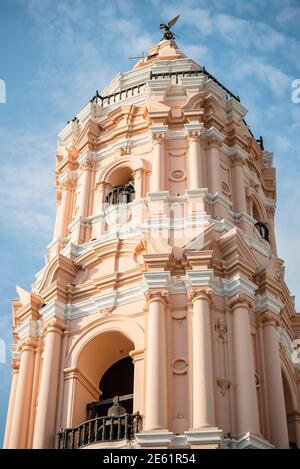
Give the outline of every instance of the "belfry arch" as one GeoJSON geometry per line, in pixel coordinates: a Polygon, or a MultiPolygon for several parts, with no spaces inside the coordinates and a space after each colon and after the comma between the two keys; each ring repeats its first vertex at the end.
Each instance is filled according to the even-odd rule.
{"type": "MultiPolygon", "coordinates": [[[[62,417],[63,426],[75,426],[88,418],[88,403],[101,401],[102,392],[101,385],[110,370],[113,370],[113,378],[117,379],[116,364],[120,363],[126,359],[126,367],[133,371],[130,377],[131,381],[129,387],[134,397],[127,404],[130,411],[134,410],[141,412],[143,398],[136,396],[134,390],[141,381],[144,365],[143,345],[144,339],[143,331],[137,324],[127,321],[117,320],[109,323],[105,322],[87,330],[75,343],[68,354],[64,375],[64,402],[72,402],[69,406],[65,405],[62,417]]],[[[115,386],[110,386],[112,394],[122,395],[124,387],[115,382],[115,386]]],[[[102,397],[113,399],[114,395],[108,396],[106,395],[102,397]]],[[[123,377],[124,372],[121,368],[119,371],[123,377]]],[[[103,412],[107,411],[109,406],[105,406],[103,412]]]]}

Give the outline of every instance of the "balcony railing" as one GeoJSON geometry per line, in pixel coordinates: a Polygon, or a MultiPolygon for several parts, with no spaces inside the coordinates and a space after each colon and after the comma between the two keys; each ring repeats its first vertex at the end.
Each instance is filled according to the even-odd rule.
{"type": "Polygon", "coordinates": [[[68,428],[62,431],[57,434],[58,442],[58,449],[76,449],[88,445],[100,442],[107,442],[125,439],[128,440],[132,440],[139,431],[139,423],[141,418],[138,412],[134,414],[126,414],[119,416],[111,416],[99,417],[84,422],[78,426],[73,428],[68,428]]]}

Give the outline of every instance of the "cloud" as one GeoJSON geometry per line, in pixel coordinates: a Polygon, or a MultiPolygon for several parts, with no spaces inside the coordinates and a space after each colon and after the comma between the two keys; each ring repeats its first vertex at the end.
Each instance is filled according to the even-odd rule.
{"type": "Polygon", "coordinates": [[[280,96],[284,95],[289,87],[290,87],[291,79],[288,75],[276,67],[265,62],[261,59],[252,57],[251,60],[244,60],[235,66],[235,71],[240,81],[248,77],[253,77],[262,83],[268,86],[271,90],[276,96],[280,96]]]}
{"type": "Polygon", "coordinates": [[[49,221],[54,219],[55,202],[54,197],[54,168],[55,138],[52,134],[46,135],[42,132],[16,131],[12,134],[6,129],[1,129],[0,137],[2,152],[6,157],[6,164],[1,166],[0,209],[4,220],[2,231],[14,230],[14,235],[32,239],[42,239],[50,241],[52,228],[49,221]]]}

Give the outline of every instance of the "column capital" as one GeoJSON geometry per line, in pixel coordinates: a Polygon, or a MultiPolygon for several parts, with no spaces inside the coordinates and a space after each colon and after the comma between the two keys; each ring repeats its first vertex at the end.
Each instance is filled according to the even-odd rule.
{"type": "Polygon", "coordinates": [[[201,137],[204,133],[204,128],[202,123],[197,123],[193,124],[186,124],[184,127],[184,131],[189,141],[193,141],[194,140],[199,141],[201,137]]]}
{"type": "Polygon", "coordinates": [[[22,342],[18,344],[17,349],[17,351],[22,353],[24,351],[33,351],[37,348],[38,344],[38,342],[37,338],[29,336],[30,337],[25,338],[22,342]]]}
{"type": "Polygon", "coordinates": [[[212,148],[221,148],[223,145],[223,141],[222,139],[215,135],[208,135],[206,138],[206,142],[209,147],[212,148]]]}
{"type": "Polygon", "coordinates": [[[254,303],[252,299],[250,297],[243,293],[239,293],[229,298],[228,304],[231,309],[234,309],[238,307],[243,307],[252,308],[254,307],[254,303]]]}
{"type": "Polygon", "coordinates": [[[12,360],[11,365],[12,373],[18,373],[19,371],[20,365],[20,361],[18,360],[12,360]]]}
{"type": "Polygon", "coordinates": [[[271,325],[275,327],[276,328],[280,326],[281,325],[281,321],[279,317],[274,313],[270,311],[266,311],[260,314],[260,320],[263,326],[271,325]]]}
{"type": "Polygon", "coordinates": [[[62,319],[55,317],[53,317],[44,323],[41,329],[41,334],[44,335],[48,334],[50,332],[57,332],[61,334],[65,333],[66,327],[65,323],[62,319]]]}
{"type": "Polygon", "coordinates": [[[243,166],[245,163],[245,159],[238,153],[234,153],[231,157],[231,159],[234,167],[235,166],[243,166]]]}
{"type": "Polygon", "coordinates": [[[60,204],[62,200],[62,192],[60,189],[56,191],[56,204],[57,206],[60,205],[60,204]]]}
{"type": "Polygon", "coordinates": [[[87,156],[81,161],[79,168],[82,171],[88,170],[89,171],[93,169],[93,159],[91,157],[87,156]]]}
{"type": "Polygon", "coordinates": [[[193,303],[195,300],[200,299],[204,299],[211,302],[212,300],[213,289],[209,287],[200,287],[198,288],[190,288],[188,292],[188,295],[189,301],[193,303]]]}
{"type": "Polygon", "coordinates": [[[167,299],[170,293],[169,292],[167,289],[163,289],[157,290],[148,289],[144,294],[147,302],[148,304],[153,301],[160,301],[164,303],[165,304],[167,303],[167,299]]]}
{"type": "Polygon", "coordinates": [[[162,143],[167,133],[168,127],[169,126],[162,124],[164,125],[154,125],[150,127],[150,130],[153,142],[156,143],[162,143]]]}
{"type": "Polygon", "coordinates": [[[71,179],[65,179],[60,183],[59,188],[60,191],[71,190],[74,188],[74,181],[71,179]]]}

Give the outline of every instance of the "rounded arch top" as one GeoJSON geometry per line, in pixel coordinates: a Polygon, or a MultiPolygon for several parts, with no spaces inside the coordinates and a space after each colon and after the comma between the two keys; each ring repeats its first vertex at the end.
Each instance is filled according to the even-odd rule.
{"type": "Polygon", "coordinates": [[[100,337],[112,333],[117,333],[125,337],[128,341],[132,343],[132,350],[144,350],[144,331],[142,327],[134,321],[131,321],[127,319],[118,318],[114,319],[110,318],[109,320],[104,320],[97,324],[93,323],[82,332],[68,352],[66,357],[65,368],[77,368],[81,354],[84,350],[96,337],[100,337]]]}
{"type": "Polygon", "coordinates": [[[134,171],[141,170],[147,171],[149,169],[146,161],[142,159],[135,155],[130,155],[119,159],[115,162],[104,167],[100,172],[97,178],[99,182],[109,182],[111,175],[120,169],[127,169],[133,173],[134,171]]]}

